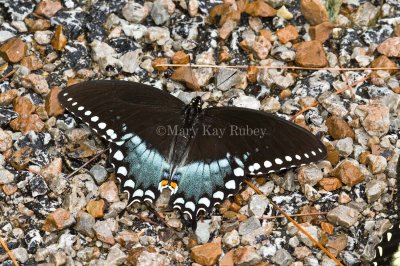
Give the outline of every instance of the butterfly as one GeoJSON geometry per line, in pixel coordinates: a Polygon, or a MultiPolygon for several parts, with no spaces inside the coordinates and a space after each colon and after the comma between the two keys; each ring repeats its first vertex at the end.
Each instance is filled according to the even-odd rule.
{"type": "Polygon", "coordinates": [[[385,265],[392,266],[400,266],[400,240],[399,242],[400,234],[400,222],[394,225],[386,232],[384,237],[382,237],[381,242],[376,246],[375,251],[375,257],[371,264],[375,266],[385,265]]]}
{"type": "Polygon", "coordinates": [[[114,80],[85,81],[64,89],[59,95],[59,101],[67,110],[80,119],[109,142],[110,154],[109,159],[116,172],[121,191],[128,193],[128,206],[134,202],[155,202],[164,188],[171,190],[170,205],[185,214],[193,222],[201,211],[209,211],[212,207],[238,192],[241,184],[247,176],[259,176],[325,159],[327,152],[321,141],[310,132],[295,124],[268,113],[250,109],[235,107],[214,107],[202,109],[203,103],[200,97],[195,97],[188,105],[164,91],[145,84],[114,80]]]}

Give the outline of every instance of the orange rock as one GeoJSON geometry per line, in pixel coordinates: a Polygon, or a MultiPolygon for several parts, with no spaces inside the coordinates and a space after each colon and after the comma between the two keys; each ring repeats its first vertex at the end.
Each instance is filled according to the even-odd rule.
{"type": "Polygon", "coordinates": [[[56,210],[47,217],[42,228],[43,231],[50,232],[55,231],[63,229],[69,225],[71,225],[71,217],[70,213],[66,210],[61,208],[59,208],[56,210]]]}
{"type": "Polygon", "coordinates": [[[256,83],[257,79],[258,68],[255,66],[249,66],[247,69],[247,78],[250,83],[256,83]]]}
{"type": "Polygon", "coordinates": [[[235,265],[255,265],[261,261],[261,258],[257,253],[254,247],[250,246],[246,246],[244,247],[239,247],[234,253],[233,260],[235,265]],[[251,264],[248,263],[251,261],[251,264]]]}
{"type": "Polygon", "coordinates": [[[320,0],[301,0],[300,5],[300,10],[302,14],[308,22],[312,25],[316,25],[329,21],[329,16],[327,11],[325,7],[320,0]]]}
{"type": "Polygon", "coordinates": [[[336,140],[342,139],[348,137],[354,139],[355,137],[354,131],[352,129],[347,123],[346,121],[339,117],[335,116],[330,116],[326,121],[326,125],[328,129],[328,133],[336,140]]]}
{"type": "Polygon", "coordinates": [[[219,266],[234,266],[233,258],[234,252],[234,250],[229,250],[231,251],[228,251],[220,261],[219,264],[219,266]]]}
{"type": "Polygon", "coordinates": [[[344,192],[343,192],[339,195],[338,202],[342,204],[346,204],[350,202],[351,200],[350,196],[344,192]]]}
{"type": "Polygon", "coordinates": [[[42,31],[49,29],[51,25],[49,21],[50,20],[42,19],[38,19],[26,18],[24,21],[27,26],[29,31],[31,32],[42,31]]]}
{"type": "Polygon", "coordinates": [[[340,252],[346,248],[348,239],[346,235],[342,234],[333,239],[330,239],[326,245],[326,248],[335,256],[337,256],[340,252]]]}
{"type": "Polygon", "coordinates": [[[328,143],[327,145],[326,143],[327,153],[327,159],[332,165],[336,165],[339,161],[340,157],[339,152],[332,144],[328,143]]]}
{"type": "Polygon", "coordinates": [[[63,29],[62,25],[58,25],[55,31],[51,41],[51,44],[55,50],[60,51],[62,51],[67,43],[68,41],[67,37],[63,34],[63,29]]]}
{"type": "Polygon", "coordinates": [[[178,67],[174,72],[171,77],[171,79],[176,81],[185,82],[185,84],[186,86],[194,91],[200,91],[200,87],[198,84],[197,79],[193,72],[193,70],[189,67],[178,67]]]}
{"type": "Polygon", "coordinates": [[[45,109],[48,115],[51,116],[56,116],[60,115],[64,113],[64,109],[61,105],[58,99],[58,95],[61,91],[62,90],[58,87],[53,87],[50,91],[45,100],[45,109]]]}
{"type": "Polygon", "coordinates": [[[262,0],[257,0],[246,4],[245,11],[248,14],[252,16],[267,17],[271,17],[276,16],[277,11],[269,5],[262,0]]]}
{"type": "Polygon", "coordinates": [[[169,68],[166,66],[158,66],[161,64],[166,64],[168,63],[168,59],[166,58],[155,58],[157,59],[153,60],[152,65],[155,70],[162,72],[163,71],[165,71],[169,68]]]}
{"type": "Polygon", "coordinates": [[[42,1],[37,5],[35,10],[34,12],[36,15],[43,16],[50,18],[54,16],[62,7],[61,3],[59,1],[45,0],[43,1],[42,1]]]}
{"type": "Polygon", "coordinates": [[[276,33],[279,40],[282,44],[285,44],[293,40],[296,40],[298,37],[298,32],[296,28],[292,25],[289,25],[277,31],[276,33]]]}
{"type": "Polygon", "coordinates": [[[41,68],[42,68],[43,64],[41,60],[37,57],[32,55],[30,56],[25,57],[21,60],[20,64],[26,67],[31,70],[37,70],[41,68]]]}
{"type": "MultiPolygon", "coordinates": [[[[397,66],[395,62],[391,60],[387,57],[385,55],[381,55],[372,61],[370,66],[373,68],[396,68],[397,66]]],[[[398,70],[392,69],[394,70],[385,70],[388,72],[392,74],[393,74],[398,70]]]]}
{"type": "Polygon", "coordinates": [[[220,26],[224,25],[227,21],[239,22],[241,17],[241,12],[238,10],[230,10],[230,11],[226,13],[222,16],[221,17],[219,24],[220,26]]]}
{"type": "Polygon", "coordinates": [[[31,147],[25,146],[18,150],[13,153],[10,159],[10,162],[13,167],[18,171],[23,170],[27,168],[30,161],[31,155],[33,151],[31,147]]]}
{"type": "Polygon", "coordinates": [[[14,111],[21,115],[27,115],[33,113],[35,110],[35,108],[32,103],[31,100],[26,97],[22,96],[20,96],[15,99],[13,104],[14,106],[14,111]]]}
{"type": "Polygon", "coordinates": [[[345,160],[339,164],[333,172],[333,175],[340,179],[343,183],[350,187],[362,182],[365,178],[364,174],[361,172],[359,168],[355,166],[351,161],[345,160]]]}
{"type": "Polygon", "coordinates": [[[292,91],[289,89],[285,89],[283,90],[279,93],[279,97],[282,99],[284,99],[291,96],[292,95],[292,91]]]}
{"type": "Polygon", "coordinates": [[[334,231],[334,227],[331,223],[325,222],[321,222],[321,227],[323,231],[330,235],[332,235],[334,231]]]}
{"type": "Polygon", "coordinates": [[[118,187],[116,185],[113,181],[109,181],[102,184],[99,189],[100,197],[106,200],[108,201],[106,202],[115,202],[119,201],[118,191],[118,187]]]}
{"type": "Polygon", "coordinates": [[[328,22],[324,22],[315,26],[311,26],[309,30],[309,33],[312,39],[320,41],[322,43],[329,39],[331,33],[334,27],[331,22],[326,21],[328,22]]]}
{"type": "Polygon", "coordinates": [[[324,190],[329,191],[333,191],[338,189],[342,187],[342,184],[340,180],[336,178],[322,178],[319,182],[319,184],[324,190]]]}
{"type": "MultiPolygon", "coordinates": [[[[302,206],[298,214],[304,215],[307,214],[316,213],[320,211],[318,209],[314,207],[309,205],[302,206]]],[[[298,219],[299,223],[315,223],[317,220],[318,216],[312,215],[308,215],[310,216],[300,216],[298,219]]]]}
{"type": "Polygon", "coordinates": [[[40,132],[44,129],[45,123],[41,120],[37,114],[33,114],[31,115],[21,115],[15,119],[10,122],[10,125],[12,129],[16,131],[20,131],[24,134],[32,130],[32,131],[36,132],[40,132]]]}
{"type": "Polygon", "coordinates": [[[116,242],[120,244],[122,246],[126,248],[132,247],[133,245],[138,243],[139,241],[139,237],[144,233],[136,233],[131,231],[125,230],[118,233],[118,234],[115,238],[116,242]]]}
{"type": "Polygon", "coordinates": [[[232,20],[227,20],[218,30],[219,39],[220,37],[222,40],[226,40],[231,34],[236,27],[237,26],[237,22],[232,20]]]}
{"type": "Polygon", "coordinates": [[[225,62],[230,60],[231,58],[231,56],[228,50],[226,49],[222,49],[222,50],[219,54],[219,61],[221,62],[225,62]]]}
{"type": "Polygon", "coordinates": [[[394,32],[395,36],[400,37],[400,23],[396,25],[394,29],[394,32]]]}
{"type": "Polygon", "coordinates": [[[377,49],[379,53],[380,53],[389,57],[400,57],[400,37],[393,37],[387,39],[380,44],[377,49]]]}
{"type": "Polygon", "coordinates": [[[101,199],[97,201],[89,201],[89,202],[86,207],[88,213],[92,215],[95,218],[101,218],[104,216],[105,202],[103,199],[101,199]]]}
{"type": "Polygon", "coordinates": [[[11,63],[16,63],[22,60],[22,59],[25,55],[27,48],[26,44],[20,38],[16,37],[7,41],[7,42],[0,46],[0,56],[1,56],[7,61],[11,63]]]}
{"type": "Polygon", "coordinates": [[[45,181],[50,181],[53,179],[58,177],[62,172],[62,159],[60,158],[55,158],[46,166],[41,169],[40,174],[47,180],[45,181]]]}
{"type": "Polygon", "coordinates": [[[206,243],[206,244],[198,246],[193,247],[190,254],[192,259],[196,262],[202,265],[210,266],[216,264],[218,259],[222,253],[221,244],[219,243],[206,243]]]}
{"type": "Polygon", "coordinates": [[[222,3],[224,4],[219,4],[214,6],[210,11],[209,13],[208,20],[211,24],[213,24],[215,23],[215,19],[216,17],[220,17],[229,12],[231,5],[227,3],[222,3]]]}
{"type": "Polygon", "coordinates": [[[14,89],[12,89],[0,94],[0,106],[6,106],[12,103],[14,99],[18,96],[18,90],[14,89]]]}
{"type": "Polygon", "coordinates": [[[13,194],[17,191],[18,187],[16,185],[10,184],[5,184],[2,188],[3,192],[8,196],[12,195],[13,194]]]}
{"type": "Polygon", "coordinates": [[[296,51],[296,56],[295,60],[296,64],[297,64],[304,67],[324,67],[328,65],[328,63],[325,52],[322,45],[319,41],[306,41],[308,42],[303,42],[295,44],[293,47],[296,51]]]}
{"type": "Polygon", "coordinates": [[[182,51],[177,51],[172,58],[172,63],[175,64],[189,64],[190,60],[190,59],[189,55],[182,51]]]}

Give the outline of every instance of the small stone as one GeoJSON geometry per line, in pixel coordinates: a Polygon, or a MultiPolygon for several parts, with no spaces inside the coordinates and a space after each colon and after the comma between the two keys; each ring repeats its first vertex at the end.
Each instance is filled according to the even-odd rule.
{"type": "Polygon", "coordinates": [[[339,152],[340,155],[344,157],[348,157],[353,151],[353,139],[349,137],[346,138],[338,140],[336,144],[336,148],[339,152]]]}
{"type": "Polygon", "coordinates": [[[10,163],[17,171],[26,169],[31,159],[32,152],[33,152],[32,148],[26,146],[14,152],[10,159],[10,163]]]}
{"type": "Polygon", "coordinates": [[[257,244],[260,238],[264,238],[270,235],[271,234],[274,227],[272,223],[267,223],[261,227],[251,231],[247,234],[242,236],[241,240],[241,244],[244,245],[249,245],[253,246],[257,244]]]}
{"type": "Polygon", "coordinates": [[[218,34],[220,39],[224,40],[228,39],[228,38],[237,26],[237,22],[232,20],[227,20],[218,30],[218,34]]]}
{"type": "Polygon", "coordinates": [[[311,26],[309,30],[309,33],[312,39],[320,41],[322,43],[329,39],[331,33],[334,27],[331,22],[326,21],[328,22],[324,22],[315,26],[311,26]]]}
{"type": "Polygon", "coordinates": [[[327,217],[328,221],[333,224],[342,226],[346,228],[348,228],[355,224],[358,221],[360,213],[356,210],[352,208],[345,206],[341,205],[337,207],[328,212],[327,217]]]}
{"type": "Polygon", "coordinates": [[[348,160],[344,160],[333,170],[332,174],[339,179],[345,184],[350,187],[362,182],[365,178],[364,174],[360,171],[359,167],[355,166],[352,162],[348,160]]]}
{"type": "Polygon", "coordinates": [[[136,23],[141,23],[148,16],[150,12],[146,5],[145,6],[139,5],[141,4],[134,2],[136,1],[128,1],[124,7],[122,9],[122,14],[125,19],[131,22],[136,23]]]}
{"type": "Polygon", "coordinates": [[[150,13],[151,16],[156,25],[160,25],[165,23],[165,22],[169,20],[170,16],[174,13],[175,9],[175,4],[171,1],[173,0],[156,0],[154,3],[150,13]]]}
{"type": "Polygon", "coordinates": [[[93,200],[88,203],[86,207],[87,212],[92,216],[95,218],[101,218],[104,216],[105,202],[103,199],[99,199],[101,200],[95,201],[93,200]]]}
{"type": "Polygon", "coordinates": [[[156,43],[161,46],[165,44],[169,39],[170,41],[170,33],[168,29],[160,27],[149,27],[146,33],[145,38],[148,43],[156,43]]]}
{"type": "Polygon", "coordinates": [[[119,200],[118,192],[118,188],[114,182],[113,181],[109,181],[102,184],[99,189],[100,195],[100,197],[106,200],[108,201],[106,202],[118,202],[119,200]]]}
{"type": "Polygon", "coordinates": [[[285,44],[289,42],[297,39],[299,35],[297,29],[293,25],[289,25],[284,28],[278,30],[276,33],[279,40],[282,44],[285,44]]]}
{"type": "Polygon", "coordinates": [[[41,45],[45,45],[50,43],[53,36],[53,32],[49,30],[45,30],[47,31],[36,31],[34,34],[34,38],[37,43],[41,45]]]}
{"type": "Polygon", "coordinates": [[[198,13],[199,5],[200,5],[198,0],[189,0],[188,5],[188,11],[190,16],[193,17],[197,15],[198,13]]]}
{"type": "Polygon", "coordinates": [[[351,15],[351,19],[355,25],[362,27],[369,27],[374,25],[379,16],[380,11],[380,7],[375,6],[369,2],[366,2],[360,6],[357,10],[357,11],[352,14],[351,15]]]}
{"type": "Polygon", "coordinates": [[[34,114],[32,115],[22,115],[11,121],[10,124],[11,128],[16,131],[20,131],[24,134],[32,130],[32,131],[36,132],[40,132],[44,129],[45,125],[45,123],[40,119],[38,115],[34,114]]]}
{"type": "Polygon", "coordinates": [[[0,94],[0,106],[6,106],[12,103],[14,99],[18,96],[18,90],[14,89],[12,89],[0,94]]]}
{"type": "Polygon", "coordinates": [[[322,178],[318,183],[324,190],[329,191],[333,191],[338,189],[342,187],[342,184],[340,180],[336,178],[322,178]]]}
{"type": "Polygon", "coordinates": [[[115,238],[116,242],[123,246],[123,247],[128,248],[132,247],[139,242],[139,234],[131,231],[124,230],[124,231],[119,232],[117,236],[115,238]]]}
{"type": "Polygon", "coordinates": [[[90,169],[90,173],[93,177],[95,179],[96,183],[101,184],[106,180],[107,176],[107,172],[105,168],[101,165],[96,164],[90,169]]]}
{"type": "Polygon", "coordinates": [[[237,230],[233,230],[229,232],[228,232],[223,236],[223,240],[224,246],[226,246],[228,248],[233,248],[239,245],[240,243],[240,239],[239,234],[237,230]]]}
{"type": "Polygon", "coordinates": [[[166,71],[169,68],[166,66],[158,66],[164,64],[168,64],[168,58],[155,58],[157,59],[153,60],[152,65],[154,69],[160,72],[166,71]]]}
{"type": "Polygon", "coordinates": [[[57,26],[53,36],[51,40],[51,44],[54,49],[58,51],[62,51],[66,45],[68,41],[67,37],[63,34],[63,27],[61,24],[57,26]]]}
{"type": "Polygon", "coordinates": [[[41,75],[34,74],[30,74],[24,78],[22,83],[24,87],[29,88],[30,88],[35,92],[39,94],[44,95],[48,94],[50,92],[48,84],[45,78],[41,75]]]}
{"type": "Polygon", "coordinates": [[[112,56],[108,56],[104,57],[101,57],[98,61],[102,74],[107,75],[105,76],[111,77],[117,75],[121,71],[123,67],[122,62],[118,59],[117,59],[112,56]]]}
{"type": "Polygon", "coordinates": [[[108,244],[113,245],[115,244],[115,240],[112,233],[111,229],[107,221],[97,221],[93,227],[97,239],[103,242],[108,244]]]}
{"type": "Polygon", "coordinates": [[[28,261],[29,257],[28,251],[24,248],[22,247],[18,247],[18,248],[11,250],[11,251],[14,256],[16,260],[22,263],[26,263],[28,261]]]}
{"type": "Polygon", "coordinates": [[[0,128],[0,152],[4,152],[11,148],[12,146],[12,136],[7,132],[0,128]]]}
{"type": "Polygon", "coordinates": [[[289,252],[284,249],[279,249],[271,259],[271,261],[277,265],[286,266],[292,265],[293,259],[289,252]]]}
{"type": "Polygon", "coordinates": [[[249,66],[247,70],[247,78],[250,83],[256,83],[257,81],[258,68],[255,66],[249,66]]]}
{"type": "Polygon", "coordinates": [[[382,55],[378,57],[371,62],[371,68],[394,68],[391,70],[384,70],[386,71],[392,74],[393,74],[397,71],[394,69],[398,67],[397,66],[395,62],[394,62],[384,55],[382,55]]]}
{"type": "Polygon", "coordinates": [[[253,2],[251,2],[246,4],[245,8],[245,12],[251,16],[260,17],[272,17],[276,15],[277,11],[269,5],[262,0],[257,0],[253,2]]]}
{"type": "MultiPolygon", "coordinates": [[[[4,193],[8,196],[10,196],[14,194],[18,189],[19,188],[15,185],[10,184],[6,184],[4,185],[3,185],[2,189],[4,193]]],[[[0,169],[0,177],[2,174],[1,172],[5,169],[0,169]]],[[[0,185],[2,181],[1,182],[1,177],[0,180],[0,185]]]]}
{"type": "Polygon", "coordinates": [[[124,54],[124,55],[120,57],[121,63],[122,61],[123,66],[122,70],[125,72],[130,73],[135,73],[137,70],[142,59],[143,54],[141,50],[140,49],[136,49],[138,50],[128,52],[124,54]]]}
{"type": "Polygon", "coordinates": [[[260,102],[254,97],[245,95],[240,95],[239,97],[233,100],[233,105],[239,107],[247,108],[257,110],[259,110],[260,106],[260,102]]]}
{"type": "Polygon", "coordinates": [[[17,63],[22,60],[22,59],[25,55],[27,48],[26,44],[21,39],[16,37],[16,38],[9,39],[8,41],[0,46],[0,56],[1,56],[7,61],[11,63],[17,63]]]}
{"type": "Polygon", "coordinates": [[[334,256],[338,256],[340,252],[346,248],[348,240],[348,236],[346,235],[340,235],[332,239],[330,239],[326,245],[326,247],[334,256]]]}
{"type": "MultiPolygon", "coordinates": [[[[387,39],[380,44],[377,49],[379,53],[380,53],[388,57],[400,57],[400,37],[393,37],[387,39]]],[[[1,47],[0,49],[1,51],[1,47]]]]}
{"type": "Polygon", "coordinates": [[[248,234],[257,229],[261,227],[261,225],[260,221],[256,217],[252,216],[250,217],[239,225],[239,234],[243,236],[248,234]]]}
{"type": "Polygon", "coordinates": [[[60,158],[54,158],[49,164],[41,169],[40,173],[46,180],[47,181],[51,181],[54,179],[55,179],[61,175],[62,171],[62,159],[60,158]]]}
{"type": "Polygon", "coordinates": [[[206,243],[206,244],[193,247],[190,254],[191,258],[196,262],[202,265],[210,266],[215,264],[222,253],[221,244],[219,243],[206,243]]]}
{"type": "Polygon", "coordinates": [[[172,63],[175,64],[188,64],[190,62],[190,58],[188,54],[187,54],[183,51],[177,51],[172,58],[172,63]]]}
{"type": "Polygon", "coordinates": [[[21,60],[20,64],[26,67],[31,70],[37,70],[41,68],[42,68],[43,64],[40,58],[32,55],[30,56],[25,57],[21,60]]]}
{"type": "MultiPolygon", "coordinates": [[[[296,247],[293,254],[295,257],[301,260],[312,255],[312,254],[308,248],[304,246],[300,247],[296,247]]],[[[317,264],[306,264],[309,265],[319,265],[317,264]]],[[[318,264],[318,261],[317,262],[318,264]]]]}
{"type": "Polygon", "coordinates": [[[367,105],[360,105],[354,110],[355,114],[359,117],[364,128],[370,136],[374,136],[381,137],[385,135],[389,131],[390,125],[390,121],[389,108],[383,103],[378,100],[372,101],[367,105]]]}
{"type": "Polygon", "coordinates": [[[293,14],[283,5],[280,9],[277,10],[277,17],[282,18],[286,20],[291,20],[293,18],[293,14]]]}
{"type": "Polygon", "coordinates": [[[83,211],[79,211],[77,214],[76,221],[75,230],[84,235],[89,237],[93,238],[94,236],[93,226],[95,225],[95,218],[91,215],[90,214],[83,211]]]}
{"type": "Polygon", "coordinates": [[[126,261],[127,255],[121,250],[119,245],[118,244],[111,247],[106,259],[105,264],[106,265],[123,265],[126,261]]]}
{"type": "Polygon", "coordinates": [[[231,250],[227,252],[222,258],[219,262],[219,266],[234,266],[233,258],[234,252],[234,250],[231,250]]]}
{"type": "Polygon", "coordinates": [[[321,222],[321,229],[326,233],[329,235],[332,235],[334,232],[334,226],[332,224],[325,222],[321,222]]]}
{"type": "Polygon", "coordinates": [[[328,128],[328,133],[336,140],[342,139],[348,137],[354,139],[355,137],[354,132],[347,122],[341,118],[333,115],[329,117],[326,121],[326,125],[328,128]]]}
{"type": "Polygon", "coordinates": [[[255,248],[251,246],[246,246],[244,247],[240,247],[236,250],[235,250],[233,258],[234,264],[238,266],[257,265],[262,260],[261,256],[257,253],[255,248]]]}
{"type": "Polygon", "coordinates": [[[321,24],[321,23],[329,21],[329,16],[327,11],[325,7],[320,0],[301,0],[300,5],[300,10],[302,14],[305,18],[312,26],[315,25],[321,24]]]}
{"type": "Polygon", "coordinates": [[[205,220],[201,221],[201,220],[197,222],[197,227],[195,233],[198,244],[203,244],[208,242],[210,238],[211,232],[211,220],[205,220]]]}
{"type": "Polygon", "coordinates": [[[14,175],[9,171],[7,169],[1,168],[0,171],[0,185],[10,184],[10,183],[14,182],[14,175]]]}
{"type": "Polygon", "coordinates": [[[314,67],[321,68],[327,66],[328,64],[327,58],[324,50],[322,44],[318,41],[306,41],[308,42],[303,42],[295,44],[293,47],[296,51],[296,56],[295,60],[296,64],[297,64],[304,67],[314,67]]]}
{"type": "Polygon", "coordinates": [[[48,115],[51,116],[56,116],[60,115],[64,113],[64,109],[60,103],[58,99],[58,96],[61,91],[60,87],[56,87],[58,86],[52,88],[46,97],[45,102],[45,109],[48,115]]]}
{"type": "Polygon", "coordinates": [[[190,67],[178,67],[174,72],[171,77],[172,80],[184,82],[186,86],[194,91],[200,91],[200,87],[198,83],[198,81],[193,71],[190,67]]]}
{"type": "Polygon", "coordinates": [[[366,185],[365,192],[367,196],[367,199],[368,203],[373,203],[379,200],[383,194],[387,189],[387,183],[381,180],[370,180],[366,185]]]}
{"type": "Polygon", "coordinates": [[[50,18],[54,16],[62,7],[61,3],[58,1],[47,0],[43,0],[37,5],[35,10],[34,12],[36,15],[43,16],[50,18]]]}
{"type": "Polygon", "coordinates": [[[43,225],[42,230],[49,232],[51,232],[64,229],[70,226],[75,222],[74,219],[67,210],[60,208],[58,208],[52,213],[47,217],[43,225]]]}
{"type": "Polygon", "coordinates": [[[249,214],[253,216],[260,217],[263,215],[267,207],[268,207],[269,203],[265,196],[263,195],[253,195],[249,203],[249,214]]]}
{"type": "Polygon", "coordinates": [[[382,173],[386,170],[387,166],[387,161],[385,157],[379,155],[375,155],[371,154],[367,156],[367,163],[370,170],[373,174],[377,174],[382,173]]]}
{"type": "Polygon", "coordinates": [[[343,192],[339,195],[338,202],[342,204],[346,204],[350,202],[351,200],[350,196],[347,193],[343,192]]]}
{"type": "Polygon", "coordinates": [[[33,32],[46,30],[50,28],[51,24],[50,24],[49,20],[43,19],[36,19],[26,18],[24,21],[29,30],[29,32],[33,32]]]}
{"type": "Polygon", "coordinates": [[[348,110],[347,109],[343,104],[343,102],[339,96],[329,91],[326,91],[319,96],[318,100],[327,111],[332,114],[339,117],[343,117],[348,114],[348,110]]]}
{"type": "Polygon", "coordinates": [[[306,184],[313,186],[317,184],[323,177],[323,174],[321,170],[318,166],[311,164],[312,165],[301,166],[298,172],[298,180],[300,184],[300,185],[304,186],[306,184]]]}

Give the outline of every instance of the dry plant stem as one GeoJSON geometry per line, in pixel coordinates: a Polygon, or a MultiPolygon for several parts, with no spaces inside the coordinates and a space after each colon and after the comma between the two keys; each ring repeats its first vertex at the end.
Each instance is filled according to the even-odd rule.
{"type": "MultiPolygon", "coordinates": [[[[271,200],[266,196],[265,196],[269,201],[272,206],[285,216],[285,218],[289,220],[294,226],[306,236],[315,244],[339,266],[344,266],[341,262],[324,247],[316,240],[305,230],[292,218],[277,205],[271,200]]],[[[250,182],[248,180],[244,180],[251,188],[255,190],[257,194],[261,195],[265,194],[261,191],[250,182]]]]}
{"type": "Polygon", "coordinates": [[[68,175],[66,178],[67,179],[71,178],[71,177],[86,166],[92,162],[96,159],[101,155],[107,151],[109,149],[105,149],[101,151],[85,163],[77,169],[68,175]]]}
{"type": "MultiPolygon", "coordinates": [[[[346,68],[336,67],[318,68],[308,67],[288,66],[253,66],[259,69],[286,69],[309,70],[318,70],[341,71],[359,71],[372,70],[370,71],[379,70],[400,70],[400,68],[394,67],[392,68],[388,67],[366,68],[346,68]]],[[[221,65],[200,65],[192,64],[191,67],[196,68],[241,68],[246,69],[250,66],[244,65],[225,65],[227,66],[221,65]]],[[[157,67],[175,67],[188,66],[188,64],[158,64],[157,67]]]]}
{"type": "Polygon", "coordinates": [[[3,77],[1,79],[0,77],[0,82],[3,82],[8,78],[13,75],[16,71],[16,69],[14,69],[11,71],[3,77]]]}
{"type": "MultiPolygon", "coordinates": [[[[335,94],[339,94],[345,91],[350,89],[360,83],[362,83],[370,78],[369,77],[368,75],[367,77],[360,79],[349,85],[340,90],[336,91],[335,94]]],[[[291,121],[295,119],[296,117],[309,110],[313,108],[314,107],[318,106],[319,104],[316,100],[314,103],[307,107],[301,110],[297,113],[292,116],[289,120],[291,121]]]]}
{"type": "MultiPolygon", "coordinates": [[[[325,215],[329,212],[317,212],[319,213],[315,213],[299,214],[293,214],[291,215],[287,214],[291,217],[296,217],[313,216],[325,215]]],[[[285,216],[283,215],[279,215],[277,216],[267,216],[259,217],[259,219],[267,220],[281,218],[285,218],[285,216]]]]}
{"type": "Polygon", "coordinates": [[[12,261],[14,265],[14,266],[18,266],[19,265],[11,251],[9,250],[7,245],[0,237],[0,243],[3,248],[6,252],[12,261]]]}

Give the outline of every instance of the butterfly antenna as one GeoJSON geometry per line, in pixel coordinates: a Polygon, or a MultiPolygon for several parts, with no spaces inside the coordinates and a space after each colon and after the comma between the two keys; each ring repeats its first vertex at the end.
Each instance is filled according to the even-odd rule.
{"type": "Polygon", "coordinates": [[[322,244],[315,239],[304,229],[288,214],[284,211],[276,204],[270,199],[260,190],[250,182],[248,180],[244,180],[246,183],[248,185],[253,189],[255,190],[257,194],[265,196],[273,207],[279,211],[283,216],[291,222],[292,222],[294,226],[306,236],[315,244],[328,256],[338,265],[340,266],[344,266],[339,260],[324,247],[323,248],[322,244]]]}

